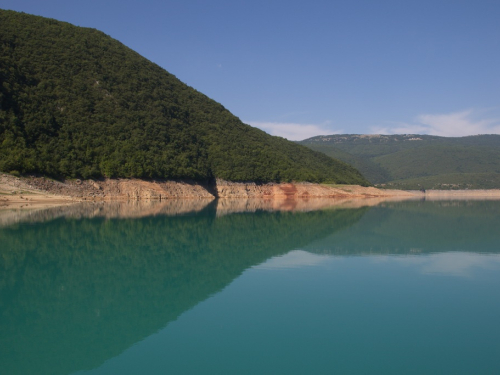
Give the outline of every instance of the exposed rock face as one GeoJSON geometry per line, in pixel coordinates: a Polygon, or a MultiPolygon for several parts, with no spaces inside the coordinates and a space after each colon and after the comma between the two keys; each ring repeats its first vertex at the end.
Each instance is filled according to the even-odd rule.
{"type": "Polygon", "coordinates": [[[355,185],[335,186],[323,185],[305,182],[297,183],[276,183],[258,184],[251,182],[245,183],[217,180],[216,185],[217,197],[220,198],[344,198],[367,197],[393,196],[402,194],[409,195],[414,195],[410,193],[393,190],[391,191],[386,191],[374,188],[368,188],[355,185]]]}
{"type": "Polygon", "coordinates": [[[0,174],[0,189],[6,193],[18,191],[30,191],[34,193],[45,193],[69,197],[80,200],[105,200],[176,199],[180,198],[203,199],[228,198],[274,198],[284,199],[301,198],[340,198],[373,197],[408,195],[414,195],[413,193],[391,190],[382,190],[351,185],[339,185],[333,186],[308,183],[270,183],[262,184],[251,182],[230,182],[222,180],[216,180],[214,184],[205,184],[193,181],[181,181],[122,179],[82,180],[69,180],[62,182],[40,177],[17,178],[6,174],[0,174]]]}
{"type": "Polygon", "coordinates": [[[45,178],[31,177],[28,183],[35,188],[55,194],[65,195],[86,200],[144,199],[161,199],[184,198],[205,198],[214,199],[214,195],[209,192],[209,187],[195,182],[177,181],[148,181],[136,179],[114,179],[92,180],[75,180],[62,182],[51,180],[45,178]]]}

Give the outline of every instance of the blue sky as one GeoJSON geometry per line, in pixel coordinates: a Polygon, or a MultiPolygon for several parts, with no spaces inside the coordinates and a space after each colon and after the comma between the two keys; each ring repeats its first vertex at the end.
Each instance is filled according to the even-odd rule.
{"type": "Polygon", "coordinates": [[[500,134],[500,1],[475,0],[363,1],[230,0],[180,1],[76,0],[0,0],[0,8],[26,12],[101,30],[164,68],[184,82],[219,102],[246,123],[259,127],[272,134],[296,140],[322,134],[347,133],[414,133],[453,136],[494,133],[500,134]]]}

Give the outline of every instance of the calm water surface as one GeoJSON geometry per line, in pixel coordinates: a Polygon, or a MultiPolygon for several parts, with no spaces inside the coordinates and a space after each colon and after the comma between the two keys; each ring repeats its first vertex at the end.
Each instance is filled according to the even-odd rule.
{"type": "Polygon", "coordinates": [[[0,374],[10,374],[336,374],[499,374],[500,368],[500,201],[409,201],[357,208],[332,208],[291,212],[256,209],[229,208],[219,203],[199,203],[188,209],[185,202],[173,208],[161,209],[104,205],[88,205],[30,213],[9,212],[0,219],[0,374]]]}

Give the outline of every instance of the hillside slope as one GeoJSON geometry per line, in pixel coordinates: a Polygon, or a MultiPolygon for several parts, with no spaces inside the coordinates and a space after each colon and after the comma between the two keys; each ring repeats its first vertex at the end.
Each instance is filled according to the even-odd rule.
{"type": "Polygon", "coordinates": [[[344,163],[244,124],[221,105],[184,84],[168,72],[101,32],[53,20],[11,11],[0,11],[0,172],[37,173],[54,177],[73,178],[121,177],[210,180],[217,178],[234,181],[301,181],[368,184],[358,171],[344,163]]]}
{"type": "Polygon", "coordinates": [[[404,189],[424,188],[429,189],[466,188],[487,189],[500,187],[500,135],[483,135],[452,138],[424,135],[331,135],[310,138],[299,143],[349,163],[356,167],[373,183],[404,189]]]}

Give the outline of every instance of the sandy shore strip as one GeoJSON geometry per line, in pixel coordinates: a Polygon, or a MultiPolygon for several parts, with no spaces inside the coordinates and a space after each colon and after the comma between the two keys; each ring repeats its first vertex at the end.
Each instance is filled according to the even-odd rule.
{"type": "Polygon", "coordinates": [[[24,179],[0,173],[0,210],[5,209],[40,209],[72,204],[79,201],[73,197],[52,194],[41,191],[29,185],[24,179]]]}
{"type": "Polygon", "coordinates": [[[422,196],[429,200],[442,200],[446,199],[448,200],[452,199],[463,200],[486,200],[491,199],[493,200],[500,199],[500,189],[478,190],[426,190],[425,193],[421,193],[422,196]]]}
{"type": "Polygon", "coordinates": [[[16,195],[5,195],[0,193],[0,209],[19,209],[46,208],[73,204],[79,201],[70,197],[56,196],[24,192],[22,194],[16,195]]]}

